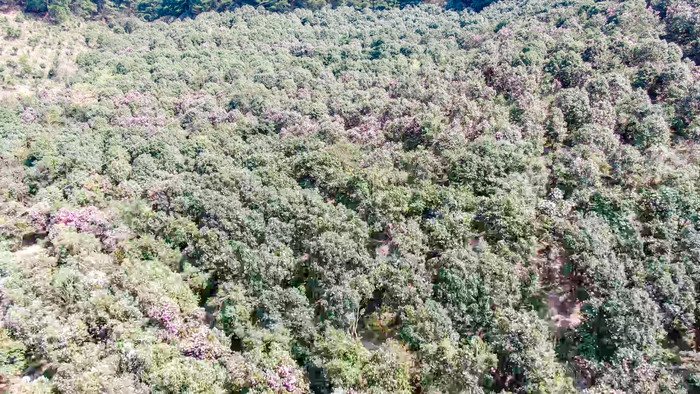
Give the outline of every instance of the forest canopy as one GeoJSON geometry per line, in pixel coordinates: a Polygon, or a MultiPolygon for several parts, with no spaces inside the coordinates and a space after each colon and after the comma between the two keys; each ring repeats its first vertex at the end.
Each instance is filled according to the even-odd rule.
{"type": "Polygon", "coordinates": [[[700,160],[700,26],[697,0],[605,1],[571,0],[498,1],[477,12],[429,4],[416,6],[313,2],[237,3],[164,0],[160,2],[27,1],[0,15],[0,370],[0,388],[13,392],[110,393],[612,393],[679,393],[700,391],[700,160]]]}
{"type": "Polygon", "coordinates": [[[0,7],[19,9],[29,13],[45,15],[55,22],[64,22],[72,15],[88,19],[109,19],[126,15],[136,15],[147,20],[153,20],[159,18],[190,18],[202,13],[210,11],[229,11],[245,5],[264,8],[271,11],[283,12],[299,8],[315,10],[325,7],[338,7],[347,6],[359,9],[366,8],[381,10],[400,8],[418,5],[424,2],[458,10],[468,8],[479,10],[490,4],[493,0],[329,0],[184,0],[138,0],[134,1],[122,0],[9,0],[0,5],[0,7]]]}

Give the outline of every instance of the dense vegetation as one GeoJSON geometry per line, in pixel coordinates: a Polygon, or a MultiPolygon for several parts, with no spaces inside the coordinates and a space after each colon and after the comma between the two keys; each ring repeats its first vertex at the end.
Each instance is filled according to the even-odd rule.
{"type": "Polygon", "coordinates": [[[128,14],[138,15],[148,20],[152,20],[160,17],[179,18],[193,17],[206,11],[225,11],[234,9],[244,5],[258,6],[273,11],[288,11],[296,8],[315,9],[331,6],[331,7],[348,6],[356,8],[389,9],[398,8],[425,3],[437,4],[453,9],[459,9],[470,8],[480,10],[494,0],[328,0],[190,0],[138,0],[134,1],[124,0],[10,0],[0,3],[0,7],[20,9],[26,12],[48,16],[52,21],[63,22],[73,15],[90,19],[110,19],[128,14]]]}
{"type": "Polygon", "coordinates": [[[2,16],[0,140],[0,386],[19,392],[182,392],[405,393],[512,392],[521,393],[696,392],[700,387],[700,168],[700,60],[698,4],[681,0],[657,2],[580,0],[515,2],[506,0],[476,13],[447,11],[439,6],[373,11],[345,7],[275,13],[250,7],[167,22],[115,15],[107,21],[84,22],[69,16],[61,26],[17,12],[2,16]]]}

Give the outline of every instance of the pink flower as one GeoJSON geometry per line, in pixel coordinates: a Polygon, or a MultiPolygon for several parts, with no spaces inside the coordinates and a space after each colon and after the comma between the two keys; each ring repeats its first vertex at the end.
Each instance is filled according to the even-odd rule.
{"type": "Polygon", "coordinates": [[[62,224],[66,226],[76,228],[79,232],[90,233],[99,237],[104,236],[107,232],[109,225],[98,208],[93,206],[79,209],[75,211],[72,211],[62,207],[53,217],[51,221],[53,225],[62,224]]]}
{"type": "Polygon", "coordinates": [[[159,308],[155,308],[150,311],[150,317],[157,321],[164,327],[172,334],[176,334],[180,331],[177,323],[179,319],[178,312],[175,308],[167,304],[159,308]]]}
{"type": "Polygon", "coordinates": [[[273,371],[268,371],[266,372],[268,387],[276,391],[286,390],[288,392],[293,392],[298,390],[298,379],[299,381],[298,372],[290,365],[280,365],[273,371]]]}
{"type": "Polygon", "coordinates": [[[41,231],[45,231],[48,227],[49,223],[47,219],[47,212],[43,210],[39,209],[33,209],[29,211],[29,215],[34,225],[37,229],[41,231]]]}

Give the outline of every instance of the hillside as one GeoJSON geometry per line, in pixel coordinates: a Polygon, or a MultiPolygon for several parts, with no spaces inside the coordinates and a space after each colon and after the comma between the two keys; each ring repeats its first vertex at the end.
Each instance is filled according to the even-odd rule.
{"type": "Polygon", "coordinates": [[[0,18],[0,371],[0,387],[10,392],[111,393],[574,393],[679,393],[700,391],[700,146],[700,15],[698,2],[503,0],[479,11],[453,11],[434,5],[378,10],[341,7],[274,12],[245,5],[228,12],[203,12],[194,18],[158,19],[126,11],[95,20],[8,11],[0,18]]]}

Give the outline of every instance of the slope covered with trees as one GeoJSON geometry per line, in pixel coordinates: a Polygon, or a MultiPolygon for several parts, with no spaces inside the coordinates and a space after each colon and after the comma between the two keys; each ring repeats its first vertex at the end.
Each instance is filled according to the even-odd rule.
{"type": "Polygon", "coordinates": [[[72,19],[60,26],[16,12],[2,16],[0,138],[0,370],[5,389],[29,392],[204,392],[382,393],[537,392],[541,393],[686,392],[700,389],[699,341],[700,229],[700,69],[698,65],[698,8],[691,2],[549,0],[496,2],[479,13],[448,11],[435,5],[383,11],[343,7],[275,13],[251,7],[168,22],[123,16],[89,22],[72,19]]]}

